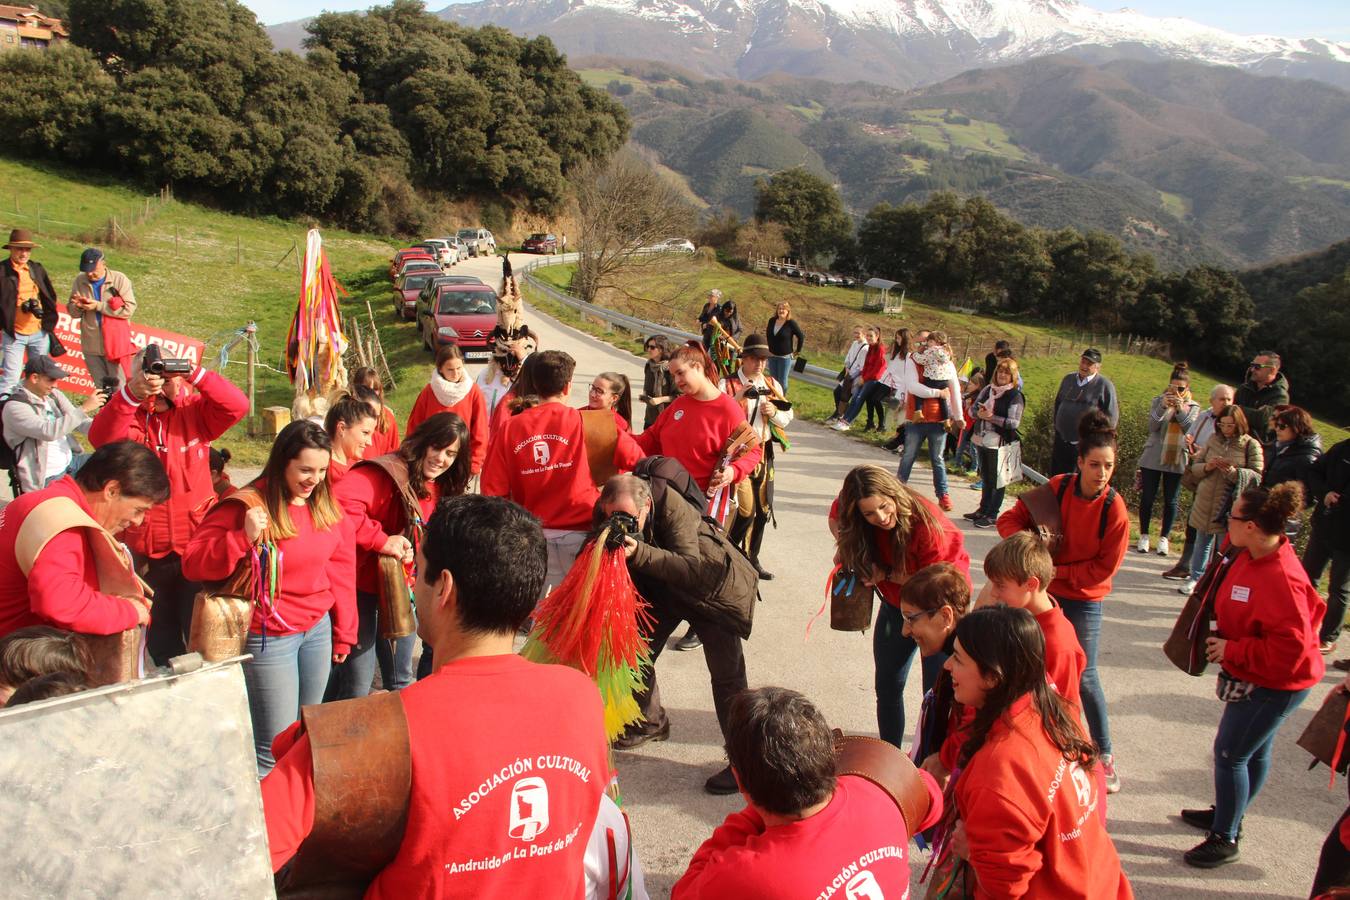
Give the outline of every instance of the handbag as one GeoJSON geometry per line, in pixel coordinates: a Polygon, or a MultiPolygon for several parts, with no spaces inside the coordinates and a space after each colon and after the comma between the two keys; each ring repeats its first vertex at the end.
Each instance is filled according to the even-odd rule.
{"type": "Polygon", "coordinates": [[[1226,703],[1236,703],[1248,700],[1256,686],[1254,683],[1238,679],[1221,669],[1216,682],[1216,697],[1226,703]]]}
{"type": "Polygon", "coordinates": [[[995,489],[1001,489],[1012,483],[1020,482],[1023,478],[1022,467],[1022,455],[1020,442],[1015,442],[998,447],[997,452],[997,472],[995,482],[995,489]]]}
{"type": "Polygon", "coordinates": [[[803,372],[809,361],[804,357],[798,356],[795,360],[792,367],[792,371],[799,374],[803,372]]]}
{"type": "Polygon", "coordinates": [[[1205,642],[1210,635],[1215,598],[1224,576],[1239,551],[1230,546],[1221,557],[1211,562],[1184,605],[1163,647],[1163,651],[1170,661],[1188,675],[1197,676],[1203,674],[1209,663],[1205,653],[1205,642]]]}
{"type": "Polygon", "coordinates": [[[1332,689],[1297,740],[1297,745],[1308,751],[1319,762],[1325,764],[1335,772],[1346,774],[1349,754],[1344,753],[1347,723],[1350,719],[1350,695],[1340,686],[1332,689]]]}
{"type": "Polygon", "coordinates": [[[1182,472],[1181,481],[1181,486],[1194,494],[1204,476],[1196,474],[1191,464],[1188,464],[1182,472]]]}

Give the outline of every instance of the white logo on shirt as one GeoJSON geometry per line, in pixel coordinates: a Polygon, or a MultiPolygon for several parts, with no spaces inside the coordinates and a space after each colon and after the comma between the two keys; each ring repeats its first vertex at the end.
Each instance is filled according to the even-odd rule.
{"type": "Polygon", "coordinates": [[[673,418],[676,422],[683,418],[685,411],[682,409],[674,411],[673,418]]]}
{"type": "Polygon", "coordinates": [[[846,897],[850,900],[884,900],[884,895],[874,875],[868,870],[862,870],[846,884],[846,897]]]}
{"type": "Polygon", "coordinates": [[[513,838],[528,842],[533,841],[548,828],[549,823],[547,786],[542,778],[533,776],[521,779],[513,785],[511,798],[509,835],[513,838]]]}
{"type": "Polygon", "coordinates": [[[1076,761],[1070,764],[1070,775],[1075,791],[1079,805],[1085,807],[1091,804],[1092,796],[1092,783],[1089,776],[1076,761]]]}
{"type": "Polygon", "coordinates": [[[1231,592],[1231,600],[1239,602],[1249,602],[1250,588],[1243,586],[1233,586],[1231,592]]]}
{"type": "Polygon", "coordinates": [[[547,466],[551,456],[551,452],[548,445],[545,441],[538,441],[533,444],[532,451],[535,464],[539,466],[547,466]]]}

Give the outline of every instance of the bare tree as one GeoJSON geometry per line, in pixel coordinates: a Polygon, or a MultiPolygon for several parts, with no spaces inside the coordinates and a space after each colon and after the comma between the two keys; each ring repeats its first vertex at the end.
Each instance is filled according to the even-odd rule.
{"type": "Polygon", "coordinates": [[[642,251],[663,240],[686,236],[695,222],[695,210],[681,195],[678,189],[631,150],[624,149],[603,162],[588,162],[579,167],[574,175],[579,228],[578,247],[580,254],[573,289],[582,300],[593,301],[602,288],[618,287],[617,277],[621,272],[643,266],[660,264],[660,255],[642,251]]]}

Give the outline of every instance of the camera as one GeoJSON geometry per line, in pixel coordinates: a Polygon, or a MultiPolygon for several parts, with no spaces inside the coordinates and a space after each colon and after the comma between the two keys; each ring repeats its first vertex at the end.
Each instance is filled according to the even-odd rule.
{"type": "Polygon", "coordinates": [[[640,540],[640,532],[637,517],[625,512],[614,512],[602,525],[602,530],[607,527],[609,531],[606,540],[606,549],[615,550],[623,547],[625,538],[630,536],[640,540]]]}
{"type": "Polygon", "coordinates": [[[20,309],[27,314],[34,316],[41,316],[42,311],[40,303],[37,299],[28,299],[21,304],[20,309]]]}
{"type": "Polygon", "coordinates": [[[743,396],[748,399],[753,399],[771,395],[767,389],[751,385],[745,388],[743,396]]]}
{"type": "Polygon", "coordinates": [[[159,344],[148,344],[145,349],[143,359],[143,371],[149,374],[165,377],[190,374],[193,367],[190,360],[178,358],[164,358],[159,344]]]}
{"type": "Polygon", "coordinates": [[[100,384],[100,391],[110,398],[120,387],[121,382],[118,378],[114,376],[102,378],[100,384]]]}

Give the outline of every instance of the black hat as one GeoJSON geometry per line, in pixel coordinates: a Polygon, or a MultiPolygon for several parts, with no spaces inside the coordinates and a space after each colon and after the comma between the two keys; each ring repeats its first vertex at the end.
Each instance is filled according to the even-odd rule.
{"type": "Polygon", "coordinates": [[[761,358],[768,358],[772,355],[765,337],[758,334],[751,334],[744,341],[742,345],[741,356],[753,356],[761,358]]]}
{"type": "Polygon", "coordinates": [[[92,273],[96,267],[98,262],[103,259],[104,255],[102,251],[96,248],[88,248],[83,251],[80,261],[80,272],[87,274],[92,273]]]}
{"type": "Polygon", "coordinates": [[[67,377],[68,373],[48,356],[44,355],[39,355],[29,358],[22,371],[25,376],[39,374],[58,380],[67,377]]]}
{"type": "Polygon", "coordinates": [[[1088,348],[1081,354],[1081,358],[1087,359],[1095,364],[1100,364],[1102,361],[1102,355],[1099,350],[1092,348],[1088,348]]]}

